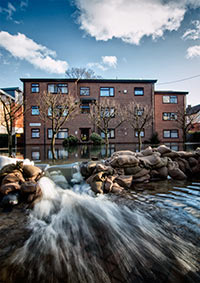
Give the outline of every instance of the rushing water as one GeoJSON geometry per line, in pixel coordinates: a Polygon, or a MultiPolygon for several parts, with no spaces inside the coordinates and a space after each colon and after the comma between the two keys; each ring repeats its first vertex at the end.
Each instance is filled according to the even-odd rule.
{"type": "MultiPolygon", "coordinates": [[[[126,192],[120,195],[95,196],[91,191],[89,186],[82,181],[80,174],[75,173],[71,182],[71,189],[63,189],[57,186],[53,181],[46,177],[41,178],[39,182],[43,192],[43,199],[35,205],[34,210],[30,212],[29,227],[31,235],[22,248],[17,251],[8,268],[7,282],[38,282],[96,283],[121,282],[125,283],[142,282],[200,282],[200,183],[188,183],[184,182],[174,183],[170,180],[138,187],[136,191],[126,192]]],[[[50,172],[56,182],[61,182],[63,175],[58,176],[50,172]]],[[[70,187],[66,181],[66,188],[70,187]]]]}

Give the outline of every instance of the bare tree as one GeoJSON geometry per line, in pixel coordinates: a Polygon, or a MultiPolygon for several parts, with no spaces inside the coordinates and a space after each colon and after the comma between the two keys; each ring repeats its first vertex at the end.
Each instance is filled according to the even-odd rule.
{"type": "Polygon", "coordinates": [[[39,102],[39,113],[41,119],[46,122],[48,119],[51,123],[51,128],[52,132],[51,139],[51,145],[52,157],[55,161],[56,158],[55,149],[55,139],[57,134],[64,124],[64,123],[70,119],[73,119],[79,112],[79,103],[76,99],[75,97],[70,94],[65,95],[67,94],[58,93],[56,94],[48,92],[44,92],[42,96],[40,97],[39,102]]]}
{"type": "Polygon", "coordinates": [[[144,131],[152,122],[153,115],[152,111],[152,107],[151,107],[147,105],[137,103],[133,101],[129,103],[129,104],[126,108],[126,113],[127,121],[128,121],[135,132],[138,139],[139,149],[141,152],[142,142],[142,134],[144,131]]]}
{"type": "Polygon", "coordinates": [[[111,134],[111,129],[114,130],[118,128],[125,120],[125,117],[124,112],[120,106],[116,101],[113,101],[108,98],[105,98],[95,103],[91,104],[89,117],[91,121],[103,134],[105,138],[106,149],[108,150],[109,138],[111,134]]]}
{"type": "Polygon", "coordinates": [[[192,126],[200,117],[200,113],[192,114],[186,112],[186,109],[178,108],[177,115],[176,123],[179,129],[181,129],[183,134],[183,143],[185,144],[187,138],[187,134],[192,127],[192,126]]]}
{"type": "Polygon", "coordinates": [[[18,99],[14,99],[13,97],[5,95],[0,95],[0,101],[2,105],[3,118],[1,123],[4,128],[5,126],[6,131],[8,135],[8,153],[10,157],[12,154],[13,142],[12,137],[13,133],[13,129],[15,125],[16,121],[22,117],[24,113],[24,109],[23,105],[22,100],[18,99]]]}
{"type": "Polygon", "coordinates": [[[99,79],[103,77],[96,75],[94,71],[91,69],[83,68],[73,67],[71,68],[67,70],[66,69],[66,74],[67,78],[84,79],[99,79]]]}

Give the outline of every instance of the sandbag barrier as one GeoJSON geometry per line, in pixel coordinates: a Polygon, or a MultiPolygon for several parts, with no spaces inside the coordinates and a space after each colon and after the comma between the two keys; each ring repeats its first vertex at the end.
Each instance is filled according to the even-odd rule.
{"type": "Polygon", "coordinates": [[[149,147],[138,153],[127,150],[113,153],[111,157],[105,160],[98,161],[82,162],[80,168],[80,172],[95,193],[117,193],[121,192],[125,189],[134,189],[135,185],[139,183],[145,183],[157,180],[164,180],[170,177],[175,180],[198,179],[200,178],[200,148],[197,148],[196,151],[190,152],[181,151],[177,152],[172,150],[164,145],[161,145],[156,148],[149,147]]]}
{"type": "Polygon", "coordinates": [[[42,192],[40,187],[37,181],[40,179],[43,174],[41,169],[33,165],[24,165],[22,161],[18,161],[18,162],[10,164],[3,166],[0,172],[0,202],[1,206],[6,206],[18,204],[19,202],[23,202],[28,203],[29,207],[32,208],[36,202],[40,200],[42,196],[42,192]]]}

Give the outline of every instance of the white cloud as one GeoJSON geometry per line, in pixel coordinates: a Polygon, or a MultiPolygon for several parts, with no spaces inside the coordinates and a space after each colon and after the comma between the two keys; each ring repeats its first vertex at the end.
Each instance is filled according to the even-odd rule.
{"type": "Polygon", "coordinates": [[[56,60],[52,57],[56,57],[56,52],[48,49],[48,48],[39,44],[35,42],[31,39],[27,37],[23,34],[19,33],[16,35],[12,35],[7,32],[3,31],[0,31],[0,47],[2,47],[12,54],[11,55],[17,58],[27,61],[33,65],[37,68],[44,70],[50,73],[54,73],[61,74],[65,73],[66,68],[67,69],[68,65],[66,61],[56,60]]]}
{"type": "Polygon", "coordinates": [[[25,9],[28,5],[28,0],[22,0],[20,3],[20,7],[23,8],[25,7],[25,9]]]}
{"type": "Polygon", "coordinates": [[[117,62],[117,57],[115,56],[102,56],[102,60],[103,64],[110,66],[108,67],[112,67],[116,68],[117,62]]]}
{"type": "Polygon", "coordinates": [[[0,13],[4,13],[7,14],[7,19],[12,20],[13,13],[16,12],[16,8],[14,7],[12,3],[8,2],[7,8],[4,8],[0,7],[0,13]]]}
{"type": "Polygon", "coordinates": [[[200,45],[194,45],[196,46],[189,47],[187,50],[187,56],[185,57],[189,58],[187,59],[200,56],[200,45]]]}
{"type": "Polygon", "coordinates": [[[87,66],[89,68],[97,68],[103,71],[106,71],[108,69],[100,63],[96,62],[90,62],[92,63],[88,63],[87,66]]]}
{"type": "Polygon", "coordinates": [[[188,40],[186,39],[196,40],[200,38],[200,21],[198,20],[195,21],[192,21],[192,23],[194,27],[195,28],[191,29],[185,30],[187,31],[183,34],[182,39],[188,40]]]}
{"type": "Polygon", "coordinates": [[[117,64],[117,57],[115,56],[102,56],[101,58],[101,62],[92,62],[87,64],[88,67],[91,68],[97,68],[103,70],[101,71],[105,71],[109,68],[116,68],[117,64]]]}
{"type": "Polygon", "coordinates": [[[79,19],[80,28],[90,35],[96,38],[96,40],[102,40],[106,41],[113,38],[119,38],[126,42],[133,44],[139,44],[141,40],[144,36],[150,36],[154,39],[162,36],[166,30],[171,31],[178,30],[184,17],[186,11],[189,6],[196,7],[200,7],[200,1],[198,0],[146,0],[74,0],[79,10],[79,19]]]}

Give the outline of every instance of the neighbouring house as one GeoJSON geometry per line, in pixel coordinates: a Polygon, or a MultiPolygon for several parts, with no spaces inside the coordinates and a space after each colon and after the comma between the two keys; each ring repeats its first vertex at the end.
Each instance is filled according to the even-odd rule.
{"type": "MultiPolygon", "coordinates": [[[[36,148],[41,145],[49,145],[51,141],[51,126],[49,122],[44,123],[40,118],[40,105],[38,105],[38,98],[42,96],[44,92],[61,93],[66,96],[70,93],[80,101],[81,113],[75,118],[66,122],[63,126],[56,138],[56,144],[61,145],[64,139],[70,135],[74,135],[80,139],[84,136],[84,140],[88,141],[89,137],[93,131],[94,127],[87,116],[90,111],[90,105],[95,101],[102,101],[105,97],[110,99],[110,101],[115,100],[123,108],[132,101],[144,105],[148,105],[152,108],[153,116],[151,126],[146,127],[142,132],[142,140],[146,141],[150,140],[153,134],[157,131],[161,142],[182,142],[182,131],[175,122],[177,108],[185,110],[185,97],[188,92],[159,91],[155,91],[154,87],[157,80],[139,79],[71,79],[65,78],[61,79],[47,78],[20,78],[24,85],[24,99],[31,110],[25,111],[24,121],[25,145],[31,145],[36,148]]],[[[110,129],[109,136],[110,143],[122,144],[127,143],[138,143],[137,132],[132,129],[129,123],[124,122],[118,129],[110,129]]],[[[97,129],[94,130],[101,135],[102,133],[97,129]]]]}
{"type": "Polygon", "coordinates": [[[154,94],[155,100],[154,98],[155,117],[154,122],[155,120],[155,130],[158,134],[158,137],[161,143],[172,143],[183,142],[183,128],[181,127],[180,118],[185,115],[186,101],[186,96],[189,92],[179,91],[162,91],[157,90],[154,94]]]}
{"type": "Polygon", "coordinates": [[[186,110],[186,113],[188,117],[188,120],[192,122],[192,124],[189,130],[190,135],[191,134],[195,133],[200,132],[200,104],[194,106],[193,107],[190,105],[189,104],[186,110]]]}
{"type": "MultiPolygon", "coordinates": [[[[2,95],[7,99],[11,101],[13,101],[13,105],[19,104],[20,106],[15,116],[16,116],[13,126],[12,131],[13,136],[15,137],[15,141],[16,145],[22,145],[24,140],[23,135],[24,131],[23,130],[24,125],[23,116],[23,94],[19,87],[13,87],[9,88],[1,88],[0,91],[0,95],[2,95]]],[[[7,131],[5,125],[5,119],[3,116],[3,106],[1,102],[0,103],[0,134],[2,134],[6,135],[7,133],[7,131]]]]}

